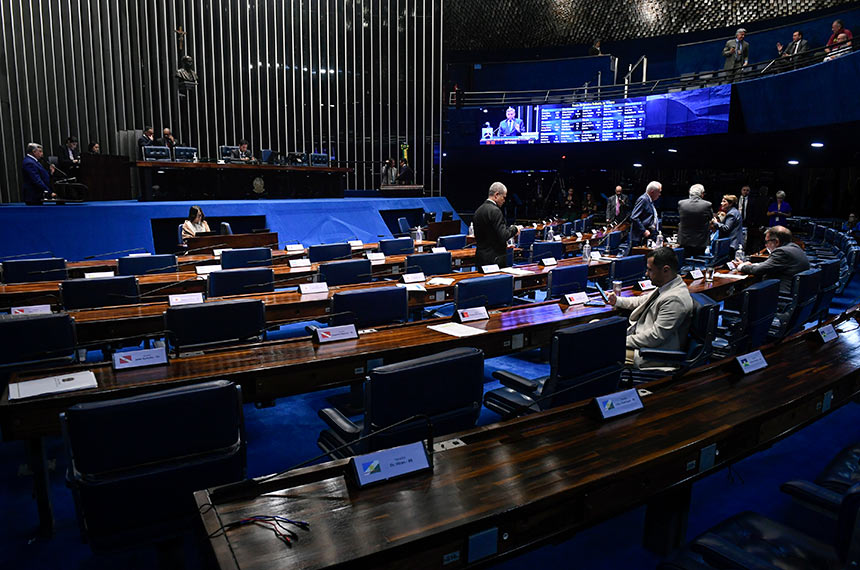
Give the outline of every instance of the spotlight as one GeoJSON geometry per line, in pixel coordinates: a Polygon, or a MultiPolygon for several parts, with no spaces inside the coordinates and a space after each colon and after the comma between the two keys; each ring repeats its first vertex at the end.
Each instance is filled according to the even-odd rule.
{"type": "Polygon", "coordinates": [[[636,168],[641,168],[642,166],[642,164],[640,163],[633,163],[633,167],[636,168]]]}
{"type": "Polygon", "coordinates": [[[563,155],[561,156],[562,160],[566,159],[566,155],[563,155]]]}
{"type": "Polygon", "coordinates": [[[790,165],[795,166],[799,164],[799,161],[797,160],[791,159],[793,160],[789,160],[786,162],[790,165]]]}
{"type": "Polygon", "coordinates": [[[671,153],[676,153],[678,152],[677,149],[672,148],[668,148],[667,151],[671,153]]]}
{"type": "Polygon", "coordinates": [[[812,142],[810,145],[811,147],[816,148],[820,148],[824,147],[824,144],[820,142],[812,142]]]}

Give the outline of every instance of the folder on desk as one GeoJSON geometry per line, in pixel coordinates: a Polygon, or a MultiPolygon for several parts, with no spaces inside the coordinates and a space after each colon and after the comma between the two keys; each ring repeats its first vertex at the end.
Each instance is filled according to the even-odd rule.
{"type": "Polygon", "coordinates": [[[92,371],[83,371],[48,377],[9,384],[9,401],[43,395],[73,391],[97,387],[97,381],[92,371]]]}

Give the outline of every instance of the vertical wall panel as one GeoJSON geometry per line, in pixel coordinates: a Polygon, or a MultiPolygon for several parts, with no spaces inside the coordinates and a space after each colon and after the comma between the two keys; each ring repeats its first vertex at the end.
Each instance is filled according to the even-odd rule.
{"type": "Polygon", "coordinates": [[[417,181],[438,192],[439,179],[433,148],[440,140],[441,70],[441,0],[0,0],[0,56],[3,75],[0,84],[0,142],[7,151],[0,162],[0,202],[20,201],[20,167],[27,141],[39,141],[51,155],[69,134],[77,136],[84,150],[89,141],[99,141],[103,153],[118,153],[118,132],[153,125],[158,137],[162,128],[170,127],[181,142],[199,147],[200,157],[216,157],[219,144],[233,144],[242,136],[249,138],[253,150],[327,152],[335,164],[354,168],[347,181],[349,189],[377,187],[384,159],[398,156],[400,144],[408,144],[417,181]],[[192,55],[199,78],[198,88],[180,93],[175,74],[183,54],[192,55]],[[180,25],[186,33],[184,49],[180,52],[176,30],[180,25]]]}

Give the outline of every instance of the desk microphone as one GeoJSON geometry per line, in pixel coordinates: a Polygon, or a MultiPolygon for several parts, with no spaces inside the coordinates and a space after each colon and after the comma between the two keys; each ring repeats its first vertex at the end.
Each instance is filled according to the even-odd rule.
{"type": "Polygon", "coordinates": [[[86,256],[81,260],[91,260],[96,258],[125,253],[128,253],[138,251],[146,251],[146,249],[141,247],[136,248],[114,251],[103,253],[86,256]]]}
{"type": "MultiPolygon", "coordinates": [[[[22,254],[7,256],[0,257],[0,260],[6,260],[24,257],[29,257],[39,255],[48,254],[53,256],[53,251],[43,251],[41,252],[37,252],[22,254]]],[[[37,258],[40,259],[45,259],[43,258],[37,258]]]]}
{"type": "Polygon", "coordinates": [[[198,276],[192,277],[194,278],[185,279],[170,283],[152,290],[151,290],[144,294],[141,294],[139,298],[147,298],[152,296],[156,293],[168,288],[187,283],[192,282],[198,281],[198,276]]]}
{"type": "Polygon", "coordinates": [[[194,252],[213,249],[212,250],[225,247],[229,244],[223,243],[220,244],[216,244],[197,248],[185,251],[182,257],[186,256],[194,252]]]}
{"type": "Polygon", "coordinates": [[[260,492],[257,488],[265,482],[283,475],[291,471],[328,457],[332,454],[341,451],[365,440],[406,424],[423,419],[428,427],[427,445],[428,457],[431,470],[434,464],[433,459],[433,427],[432,420],[425,414],[417,414],[381,428],[372,431],[336,448],[276,473],[252,479],[246,479],[209,489],[209,497],[211,502],[226,502],[227,500],[248,499],[258,496],[260,492]]]}

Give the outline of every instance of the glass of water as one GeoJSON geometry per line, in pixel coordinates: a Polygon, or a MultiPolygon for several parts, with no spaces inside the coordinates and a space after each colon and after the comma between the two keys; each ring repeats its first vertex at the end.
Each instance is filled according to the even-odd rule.
{"type": "Polygon", "coordinates": [[[704,271],[705,277],[705,281],[708,282],[713,282],[714,278],[714,268],[712,267],[707,267],[704,271]]]}
{"type": "Polygon", "coordinates": [[[612,286],[613,290],[616,295],[620,295],[621,294],[622,286],[622,281],[621,281],[615,280],[617,281],[612,281],[612,286]]]}

